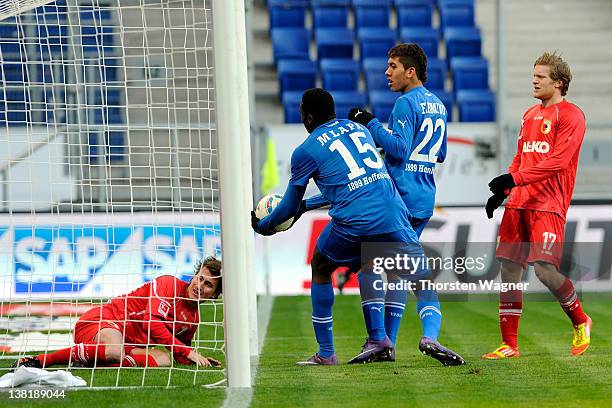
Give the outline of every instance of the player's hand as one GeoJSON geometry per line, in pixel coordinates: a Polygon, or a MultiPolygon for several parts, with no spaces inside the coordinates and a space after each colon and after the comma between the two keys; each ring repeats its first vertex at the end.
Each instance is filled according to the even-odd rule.
{"type": "Polygon", "coordinates": [[[492,193],[496,195],[505,195],[505,191],[511,189],[516,186],[513,178],[511,174],[503,174],[491,180],[488,185],[492,193]]]}
{"type": "Polygon", "coordinates": [[[220,367],[221,363],[217,360],[210,357],[205,357],[192,349],[187,357],[191,361],[195,363],[198,367],[202,366],[205,367],[209,367],[213,366],[216,367],[220,367]]]}
{"type": "Polygon", "coordinates": [[[350,120],[356,122],[362,125],[367,126],[370,121],[376,117],[366,110],[362,108],[353,108],[349,111],[348,118],[350,120]]]}
{"type": "Polygon", "coordinates": [[[257,233],[261,235],[268,236],[275,234],[275,232],[273,231],[266,231],[259,228],[259,222],[260,220],[256,215],[254,211],[251,211],[251,223],[253,230],[257,233]]]}
{"type": "Polygon", "coordinates": [[[493,212],[498,208],[499,208],[505,199],[506,198],[505,194],[500,194],[502,195],[494,195],[489,198],[486,204],[486,213],[489,220],[493,217],[493,212]]]}

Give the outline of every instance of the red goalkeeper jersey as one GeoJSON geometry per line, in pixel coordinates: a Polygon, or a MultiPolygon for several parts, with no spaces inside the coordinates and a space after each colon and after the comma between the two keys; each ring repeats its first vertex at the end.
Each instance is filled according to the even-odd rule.
{"type": "Polygon", "coordinates": [[[136,289],[128,294],[110,300],[115,320],[120,321],[125,321],[125,331],[126,343],[149,345],[164,345],[171,349],[175,356],[185,357],[189,354],[191,341],[198,327],[199,321],[198,303],[187,299],[187,283],[172,276],[161,276],[136,289]]]}
{"type": "Polygon", "coordinates": [[[540,103],[525,111],[521,130],[519,135],[517,152],[509,168],[509,172],[512,176],[517,187],[512,189],[506,207],[512,208],[536,210],[556,213],[565,218],[573,194],[580,149],[586,129],[584,113],[575,105],[565,100],[544,109],[540,103]]]}

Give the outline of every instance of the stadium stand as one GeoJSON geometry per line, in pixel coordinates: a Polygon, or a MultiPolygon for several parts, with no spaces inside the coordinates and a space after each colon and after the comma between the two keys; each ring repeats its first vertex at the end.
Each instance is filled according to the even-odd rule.
{"type": "Polygon", "coordinates": [[[357,91],[360,73],[360,67],[358,62],[352,59],[324,59],[320,61],[322,81],[322,87],[331,91],[338,90],[342,90],[357,91]]]}
{"type": "Polygon", "coordinates": [[[315,87],[316,83],[317,71],[316,64],[309,60],[281,60],[278,64],[278,71],[280,86],[280,95],[286,91],[302,90],[315,87]]]}
{"type": "Polygon", "coordinates": [[[495,120],[495,96],[490,90],[459,90],[456,97],[458,103],[459,117],[462,122],[486,122],[495,120]]]}
{"type": "MultiPolygon", "coordinates": [[[[355,91],[368,96],[371,109],[387,117],[390,100],[385,72],[387,50],[399,41],[419,43],[429,57],[427,88],[437,93],[446,105],[451,119],[458,91],[476,89],[489,90],[489,73],[488,62],[481,56],[482,38],[480,30],[475,24],[475,0],[269,0],[268,5],[274,63],[288,59],[303,60],[309,79],[304,82],[290,79],[300,71],[299,62],[285,64],[277,70],[278,88],[281,101],[294,104],[293,97],[284,97],[283,93],[287,91],[298,91],[317,84],[331,90],[355,91]],[[317,49],[314,62],[317,72],[312,72],[313,63],[309,59],[309,48],[317,49]],[[275,17],[281,13],[287,13],[289,21],[276,22],[275,17]],[[309,34],[310,29],[314,33],[312,41],[309,34]],[[447,93],[445,89],[451,89],[452,93],[447,93]],[[358,61],[352,60],[358,55],[358,61]]],[[[475,114],[468,105],[468,112],[458,118],[488,117],[492,115],[475,114]]],[[[283,105],[285,119],[296,120],[296,115],[287,115],[287,106],[283,105]]]]}

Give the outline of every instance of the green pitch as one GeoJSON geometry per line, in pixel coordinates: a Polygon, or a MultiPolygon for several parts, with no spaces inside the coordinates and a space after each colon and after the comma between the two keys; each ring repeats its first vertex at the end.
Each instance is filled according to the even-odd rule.
{"type": "Polygon", "coordinates": [[[468,364],[460,367],[443,367],[437,361],[419,354],[417,347],[421,331],[413,299],[406,309],[400,333],[396,363],[378,363],[356,366],[345,363],[360,350],[365,334],[358,296],[337,296],[334,308],[334,329],[336,350],[342,365],[335,367],[297,367],[295,361],[311,355],[316,349],[310,317],[310,297],[280,297],[276,299],[259,367],[252,407],[280,406],[352,407],[511,406],[601,406],[612,407],[612,299],[608,296],[584,296],[584,309],[593,319],[592,345],[585,355],[577,358],[570,356],[571,328],[569,321],[556,302],[526,299],[520,325],[519,345],[522,355],[519,360],[485,361],[480,359],[481,354],[492,350],[500,344],[496,301],[483,299],[468,302],[442,301],[443,321],[440,340],[463,355],[468,364]]]}
{"type": "MultiPolygon", "coordinates": [[[[310,297],[282,297],[276,298],[258,371],[252,405],[256,407],[293,407],[297,406],[338,407],[501,406],[507,407],[560,406],[610,407],[612,403],[612,297],[608,295],[584,295],[584,307],[594,320],[591,349],[582,357],[576,358],[569,355],[571,332],[568,320],[556,302],[526,299],[520,330],[521,359],[505,361],[482,361],[480,355],[495,348],[500,342],[497,318],[497,301],[481,298],[468,302],[445,300],[442,304],[444,315],[441,340],[462,354],[469,364],[461,367],[443,367],[436,361],[418,353],[417,347],[421,329],[414,308],[414,299],[408,306],[401,329],[396,363],[380,363],[356,366],[341,365],[337,367],[297,367],[294,362],[310,355],[317,349],[310,320],[310,297]]],[[[163,386],[169,381],[178,388],[162,388],[92,391],[67,391],[66,399],[40,400],[10,400],[7,393],[0,393],[0,406],[123,407],[220,407],[225,399],[225,389],[204,389],[194,385],[193,371],[131,369],[122,371],[119,378],[122,385],[150,385],[163,386]]],[[[365,337],[358,296],[337,296],[334,311],[335,343],[340,362],[344,363],[358,351],[365,337]]],[[[91,370],[74,370],[90,383],[92,373],[94,385],[113,386],[117,378],[117,370],[91,370]]],[[[222,373],[199,373],[195,384],[211,383],[222,373]]],[[[10,361],[0,359],[0,365],[5,368],[10,361]]],[[[202,338],[211,338],[210,333],[202,333],[202,338]]]]}

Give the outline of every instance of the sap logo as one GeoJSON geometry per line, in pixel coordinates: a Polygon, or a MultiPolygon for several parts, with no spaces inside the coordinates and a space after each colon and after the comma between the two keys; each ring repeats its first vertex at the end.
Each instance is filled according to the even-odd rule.
{"type": "Polygon", "coordinates": [[[522,152],[524,153],[528,153],[535,152],[544,154],[549,152],[550,150],[550,145],[545,141],[528,141],[523,143],[523,147],[522,152]]]}

